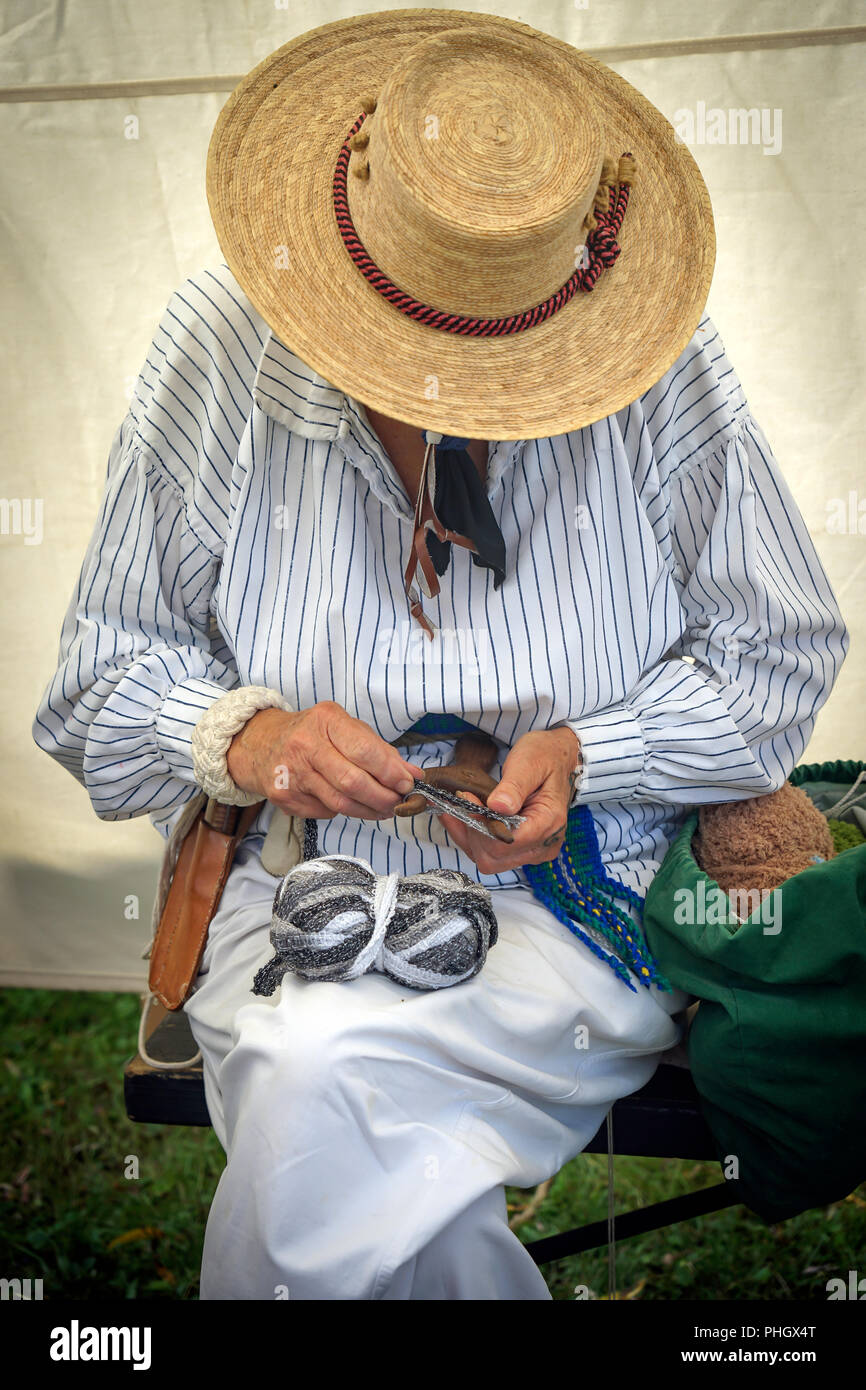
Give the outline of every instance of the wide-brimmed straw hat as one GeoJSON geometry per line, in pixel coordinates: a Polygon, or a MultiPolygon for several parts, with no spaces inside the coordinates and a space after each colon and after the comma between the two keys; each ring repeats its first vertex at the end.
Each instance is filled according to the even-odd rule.
{"type": "Polygon", "coordinates": [[[692,337],[703,312],[713,270],[715,242],[710,198],[694,159],[654,104],[608,67],[564,42],[517,22],[476,12],[405,8],[356,16],[308,31],[270,54],[231,92],[212,133],[207,162],[207,198],[221,250],[241,288],[280,342],[334,386],[378,412],[444,434],[486,439],[541,438],[582,427],[626,406],[660,378],[692,337]]]}

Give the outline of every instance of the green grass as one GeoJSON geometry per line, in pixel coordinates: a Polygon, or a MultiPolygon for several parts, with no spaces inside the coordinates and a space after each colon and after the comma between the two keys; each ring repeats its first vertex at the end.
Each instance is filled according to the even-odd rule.
{"type": "MultiPolygon", "coordinates": [[[[223,1151],[211,1130],[134,1124],[124,1115],[122,1067],[134,1050],[140,1004],[135,995],[35,990],[0,990],[0,1277],[43,1278],[43,1298],[197,1298],[203,1234],[209,1205],[224,1162],[223,1151]],[[129,1179],[130,1156],[137,1158],[139,1177],[129,1179]]],[[[866,1189],[865,1185],[844,1200],[770,1228],[739,1207],[620,1243],[616,1251],[617,1296],[648,1300],[697,1299],[826,1299],[826,1280],[855,1268],[866,1275],[866,1189]]],[[[560,1171],[533,1219],[520,1226],[520,1238],[530,1241],[607,1216],[607,1159],[584,1154],[560,1171]]],[[[615,1170],[616,1208],[620,1212],[718,1182],[721,1172],[715,1163],[617,1158],[615,1170]]],[[[576,1285],[587,1286],[591,1297],[607,1298],[606,1248],[544,1267],[554,1300],[574,1299],[576,1285]]],[[[508,1188],[508,1202],[516,1213],[533,1194],[508,1188]]]]}

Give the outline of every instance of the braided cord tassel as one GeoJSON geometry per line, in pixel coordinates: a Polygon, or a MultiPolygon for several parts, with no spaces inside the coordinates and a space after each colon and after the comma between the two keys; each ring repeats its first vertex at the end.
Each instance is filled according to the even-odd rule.
{"type": "Polygon", "coordinates": [[[578,806],[569,811],[566,838],[557,860],[538,865],[525,865],[523,870],[535,896],[598,957],[603,960],[633,992],[637,992],[629,977],[628,966],[647,988],[653,984],[670,993],[671,988],[648,950],[642,933],[628,914],[614,904],[613,898],[625,899],[642,912],[643,901],[637,893],[610,876],[603,867],[593,820],[588,807],[578,806]],[[610,952],[603,950],[599,940],[610,947],[610,952]]]}

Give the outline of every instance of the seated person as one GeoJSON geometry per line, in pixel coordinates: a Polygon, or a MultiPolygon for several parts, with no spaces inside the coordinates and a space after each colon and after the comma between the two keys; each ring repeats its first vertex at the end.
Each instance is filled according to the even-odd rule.
{"type": "Polygon", "coordinates": [[[575,808],[588,807],[604,871],[640,898],[692,806],[756,796],[780,787],[801,755],[847,651],[848,633],[803,520],[705,308],[715,244],[708,198],[693,161],[649,102],[615,74],[554,40],[494,16],[399,12],[358,17],[292,41],[241,87],[274,112],[246,142],[256,103],[228,102],[211,143],[209,200],[228,263],[190,277],[169,300],[111,451],[102,506],[63,628],[59,663],[34,720],[35,741],[82,782],[102,820],[149,815],[165,837],[198,790],[193,735],[199,721],[253,687],[262,701],[227,743],[221,800],[266,801],[236,855],[186,1011],[203,1059],[207,1104],[227,1159],[206,1224],[202,1299],[549,1299],[544,1277],[506,1222],[505,1185],[536,1185],[584,1149],[617,1099],[641,1088],[682,1035],[687,996],[642,979],[532,892],[524,867],[559,862],[575,808]],[[274,816],[306,817],[321,853],[361,856],[379,874],[455,867],[489,888],[499,934],[480,973],[454,988],[414,991],[375,971],[346,982],[312,982],[288,972],[271,998],[256,997],[251,982],[267,959],[275,882],[259,856],[274,816]],[[434,730],[408,749],[394,742],[429,715],[454,715],[496,740],[494,809],[526,816],[508,845],[446,814],[393,815],[415,778],[453,752],[434,730]],[[412,180],[392,148],[397,127],[422,177],[412,180]],[[440,110],[436,139],[416,136],[431,110],[440,110]],[[448,224],[458,249],[428,230],[448,224]],[[271,243],[289,239],[284,264],[271,243]]]}

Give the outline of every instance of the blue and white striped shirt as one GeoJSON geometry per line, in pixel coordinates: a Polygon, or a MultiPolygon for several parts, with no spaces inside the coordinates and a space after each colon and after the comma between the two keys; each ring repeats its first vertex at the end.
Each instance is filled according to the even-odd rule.
{"type": "MultiPolygon", "coordinates": [[[[413,507],[361,404],[321,378],[277,341],[224,265],[187,279],[168,303],[110,451],[103,503],[62,628],[58,665],[33,722],[34,740],[85,785],[97,816],[114,821],[147,813],[164,836],[195,791],[190,746],[193,723],[212,702],[239,683],[279,689],[295,709],[332,699],[391,741],[429,711],[456,714],[492,734],[504,754],[527,731],[568,723],[581,739],[586,772],[575,800],[591,805],[604,862],[624,883],[643,891],[690,807],[763,793],[779,787],[800,758],[848,649],[849,636],[806,527],[709,317],[665,376],[629,407],[587,428],[545,439],[490,442],[486,490],[506,542],[507,576],[500,588],[456,546],[437,599],[423,602],[440,631],[433,644],[410,619],[402,578],[412,534],[413,507]]],[[[475,865],[450,843],[439,818],[427,812],[412,819],[319,821],[319,852],[363,855],[376,871],[408,874],[445,864],[479,878],[475,865]]],[[[432,741],[406,755],[421,766],[450,760],[451,743],[432,741]]],[[[253,827],[249,844],[260,844],[275,808],[268,802],[253,827]]],[[[518,870],[480,878],[491,887],[525,881],[518,870]]]]}

